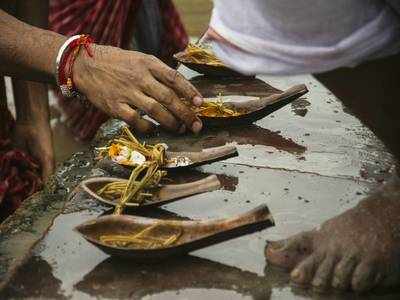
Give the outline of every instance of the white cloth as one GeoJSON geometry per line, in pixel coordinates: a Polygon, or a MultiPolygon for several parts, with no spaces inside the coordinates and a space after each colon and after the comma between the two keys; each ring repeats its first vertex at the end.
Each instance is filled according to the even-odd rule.
{"type": "Polygon", "coordinates": [[[240,0],[214,0],[214,7],[210,23],[211,27],[220,35],[238,48],[216,41],[211,42],[215,53],[225,64],[243,73],[250,74],[285,74],[318,73],[344,66],[354,66],[364,61],[394,54],[400,51],[400,23],[399,0],[392,0],[392,5],[383,0],[240,0]]]}

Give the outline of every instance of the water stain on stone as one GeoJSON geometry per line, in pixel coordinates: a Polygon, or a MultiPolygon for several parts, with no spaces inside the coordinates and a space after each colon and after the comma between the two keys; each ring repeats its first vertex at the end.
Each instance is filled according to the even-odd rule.
{"type": "Polygon", "coordinates": [[[342,103],[342,108],[343,112],[349,115],[354,116],[355,116],[354,112],[350,109],[352,108],[347,107],[346,105],[342,103]]]}
{"type": "Polygon", "coordinates": [[[359,173],[360,177],[365,180],[373,180],[377,182],[382,182],[389,179],[391,175],[390,168],[388,169],[382,169],[379,164],[376,164],[376,162],[364,162],[363,166],[360,168],[359,173]]]}
{"type": "Polygon", "coordinates": [[[235,191],[239,181],[238,177],[230,176],[223,174],[218,174],[217,176],[221,183],[222,189],[229,191],[235,191]]]}
{"type": "Polygon", "coordinates": [[[38,256],[32,256],[27,264],[26,264],[20,269],[18,273],[0,294],[0,299],[19,298],[25,298],[27,297],[32,298],[63,299],[68,299],[61,293],[61,281],[54,277],[51,266],[49,263],[38,256]],[[47,287],[38,289],[32,288],[25,288],[28,287],[47,287]]]}
{"type": "Polygon", "coordinates": [[[276,149],[295,154],[301,154],[306,151],[306,147],[295,142],[292,139],[284,137],[278,133],[258,126],[253,124],[248,126],[231,128],[218,132],[209,132],[205,134],[205,138],[200,140],[201,146],[205,148],[225,145],[227,143],[235,142],[241,145],[261,145],[274,147],[276,149]]]}
{"type": "Polygon", "coordinates": [[[308,107],[312,104],[304,98],[299,98],[292,102],[291,105],[292,112],[293,112],[297,115],[303,117],[307,114],[308,110],[308,107]]]}
{"type": "Polygon", "coordinates": [[[213,289],[229,291],[234,291],[243,296],[249,296],[253,299],[269,299],[271,292],[271,287],[264,277],[251,272],[239,270],[240,269],[194,256],[185,256],[170,261],[147,265],[143,264],[127,263],[127,261],[115,258],[109,258],[98,265],[79,282],[74,285],[75,289],[93,297],[108,298],[118,298],[141,299],[146,296],[159,295],[166,292],[171,291],[178,293],[186,288],[205,289],[209,290],[213,289]],[[214,280],[209,280],[211,275],[214,280]],[[118,274],[114,271],[118,269],[118,274]]]}
{"type": "MultiPolygon", "coordinates": [[[[204,173],[199,171],[195,169],[188,169],[186,170],[178,170],[169,172],[171,178],[173,178],[173,183],[177,184],[182,183],[194,181],[202,179],[213,174],[211,173],[204,173]]],[[[229,191],[235,191],[239,181],[238,177],[221,174],[217,174],[218,179],[221,183],[221,189],[229,191]]]]}

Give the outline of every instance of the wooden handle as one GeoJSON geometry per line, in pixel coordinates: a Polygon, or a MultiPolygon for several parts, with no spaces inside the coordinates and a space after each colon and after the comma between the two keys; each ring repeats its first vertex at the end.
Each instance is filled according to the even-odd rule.
{"type": "Polygon", "coordinates": [[[270,105],[279,101],[296,96],[296,97],[300,97],[308,92],[306,85],[302,84],[298,85],[296,85],[286,90],[282,93],[278,94],[274,94],[270,96],[260,99],[263,104],[263,106],[268,105],[270,105]]]}
{"type": "Polygon", "coordinates": [[[216,175],[211,175],[203,179],[188,183],[180,184],[165,185],[165,186],[161,188],[159,193],[157,197],[159,201],[165,201],[171,199],[181,198],[187,196],[212,191],[220,188],[221,184],[219,180],[216,175]]]}
{"type": "Polygon", "coordinates": [[[258,206],[251,210],[242,214],[226,219],[225,224],[228,226],[232,226],[232,228],[238,227],[249,224],[254,223],[262,222],[263,221],[267,221],[271,222],[271,226],[275,224],[272,216],[267,205],[263,204],[263,205],[258,206]]]}

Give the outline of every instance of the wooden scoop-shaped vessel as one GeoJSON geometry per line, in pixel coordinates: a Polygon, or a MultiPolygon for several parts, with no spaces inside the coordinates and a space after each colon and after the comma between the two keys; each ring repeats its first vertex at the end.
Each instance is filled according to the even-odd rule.
{"type": "Polygon", "coordinates": [[[137,216],[123,215],[115,215],[103,216],[93,220],[83,223],[74,229],[94,245],[110,255],[123,256],[141,260],[157,260],[176,255],[180,255],[234,238],[261,230],[274,225],[273,219],[266,205],[261,205],[248,212],[228,219],[185,221],[155,219],[137,216]],[[109,244],[103,241],[105,236],[128,236],[137,235],[144,231],[152,235],[148,238],[156,240],[168,234],[174,233],[176,238],[173,243],[165,246],[150,247],[133,245],[119,246],[109,244]]]}
{"type": "Polygon", "coordinates": [[[194,61],[188,57],[186,52],[184,51],[174,54],[174,58],[177,62],[186,66],[186,67],[206,76],[213,77],[254,77],[253,75],[251,76],[245,75],[238,72],[224,65],[213,65],[205,63],[200,63],[194,61]]]}
{"type": "MultiPolygon", "coordinates": [[[[214,147],[203,149],[202,151],[192,152],[178,152],[166,151],[166,157],[167,163],[160,168],[167,169],[178,169],[203,165],[233,157],[238,156],[237,148],[232,145],[226,145],[224,146],[214,147]]],[[[130,172],[123,171],[131,167],[120,165],[108,158],[104,158],[98,162],[97,166],[113,174],[117,173],[122,174],[129,176],[130,172]]]]}
{"type": "Polygon", "coordinates": [[[207,148],[197,152],[176,152],[166,151],[167,164],[163,168],[170,169],[182,167],[193,167],[214,162],[236,156],[238,155],[237,148],[232,145],[226,145],[224,146],[207,148]]]}
{"type": "MultiPolygon", "coordinates": [[[[160,185],[160,187],[154,191],[153,196],[150,200],[147,200],[139,205],[135,203],[126,203],[126,208],[134,209],[156,207],[178,200],[191,195],[212,191],[220,188],[221,184],[216,175],[211,175],[207,177],[190,183],[176,184],[160,185]]],[[[95,177],[82,181],[81,185],[84,191],[94,198],[107,205],[116,206],[118,200],[114,200],[108,199],[97,194],[97,191],[107,184],[112,182],[121,181],[127,181],[129,180],[113,177],[95,177]]]]}
{"type": "Polygon", "coordinates": [[[209,127],[221,127],[234,126],[244,124],[249,124],[261,119],[270,114],[287,105],[308,92],[307,87],[303,84],[292,87],[281,93],[273,94],[269,96],[251,100],[238,102],[228,102],[230,101],[223,102],[226,107],[243,113],[236,116],[231,116],[215,117],[199,115],[200,118],[203,122],[204,126],[209,127]]]}

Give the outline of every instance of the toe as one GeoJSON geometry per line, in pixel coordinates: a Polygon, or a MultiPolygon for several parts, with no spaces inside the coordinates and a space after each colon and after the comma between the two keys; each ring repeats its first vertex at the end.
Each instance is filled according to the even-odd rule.
{"type": "Polygon", "coordinates": [[[315,291],[324,291],[330,287],[331,280],[333,272],[335,267],[336,259],[335,255],[331,254],[327,254],[325,258],[319,266],[316,271],[313,279],[311,283],[315,291]]]}
{"type": "Polygon", "coordinates": [[[302,286],[309,285],[314,276],[316,270],[318,265],[321,260],[319,257],[313,254],[309,256],[298,264],[295,268],[291,273],[291,281],[296,284],[302,286]]]}
{"type": "Polygon", "coordinates": [[[309,231],[295,236],[288,239],[276,242],[269,242],[266,248],[265,254],[268,261],[272,264],[290,270],[306,257],[312,252],[312,237],[309,231]]]}
{"type": "Polygon", "coordinates": [[[346,290],[350,288],[353,273],[357,263],[357,261],[355,257],[351,255],[350,255],[343,257],[335,267],[332,280],[332,287],[339,290],[346,290]]]}
{"type": "Polygon", "coordinates": [[[364,292],[375,287],[376,283],[376,278],[377,274],[375,264],[371,262],[366,262],[364,261],[359,264],[356,268],[353,274],[351,285],[353,290],[357,292],[364,292]]]}

